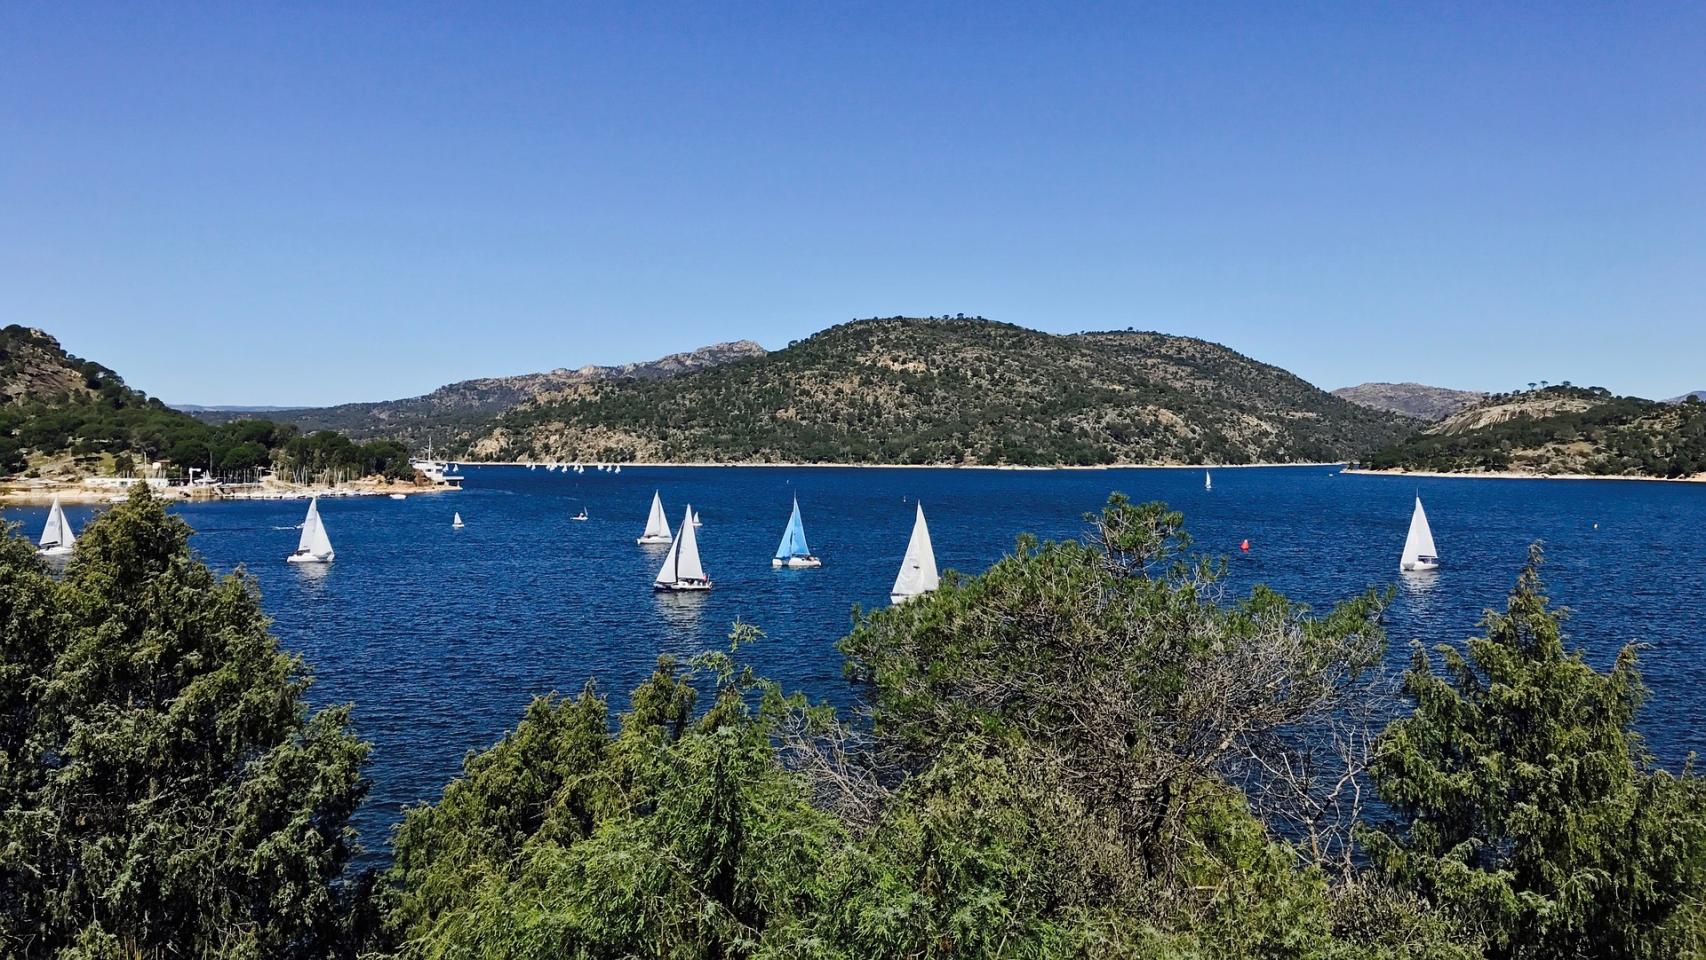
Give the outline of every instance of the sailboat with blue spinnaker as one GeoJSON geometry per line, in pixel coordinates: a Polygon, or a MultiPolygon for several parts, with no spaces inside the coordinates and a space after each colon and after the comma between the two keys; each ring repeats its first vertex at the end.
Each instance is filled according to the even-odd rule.
{"type": "Polygon", "coordinates": [[[791,515],[772,562],[773,568],[812,568],[821,567],[822,561],[812,554],[806,541],[797,496],[794,501],[791,515]]]}

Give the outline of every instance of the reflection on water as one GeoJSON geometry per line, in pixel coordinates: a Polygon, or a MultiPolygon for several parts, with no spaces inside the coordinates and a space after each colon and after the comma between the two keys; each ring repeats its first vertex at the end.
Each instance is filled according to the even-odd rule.
{"type": "Polygon", "coordinates": [[[691,641],[697,638],[707,592],[654,591],[653,595],[655,606],[660,618],[673,632],[672,640],[691,641]]]}

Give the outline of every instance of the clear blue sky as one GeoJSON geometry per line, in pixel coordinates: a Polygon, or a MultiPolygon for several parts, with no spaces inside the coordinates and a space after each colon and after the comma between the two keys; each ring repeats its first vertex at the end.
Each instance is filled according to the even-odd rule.
{"type": "Polygon", "coordinates": [[[40,326],[169,402],[325,403],[416,394],[451,380],[644,357],[744,336],[774,347],[854,316],[967,312],[1053,331],[1134,326],[1214,339],[1329,388],[1373,378],[1499,389],[1545,377],[1653,396],[1706,387],[1706,5],[1692,4],[942,4],[558,4],[64,4],[0,4],[0,321],[40,326]]]}

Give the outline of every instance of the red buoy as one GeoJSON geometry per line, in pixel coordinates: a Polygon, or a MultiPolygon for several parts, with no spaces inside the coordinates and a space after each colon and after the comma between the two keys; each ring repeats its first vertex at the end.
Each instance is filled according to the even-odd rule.
{"type": "Polygon", "coordinates": [[[1248,539],[1245,539],[1241,542],[1240,547],[1241,551],[1248,552],[1250,548],[1248,539]]]}

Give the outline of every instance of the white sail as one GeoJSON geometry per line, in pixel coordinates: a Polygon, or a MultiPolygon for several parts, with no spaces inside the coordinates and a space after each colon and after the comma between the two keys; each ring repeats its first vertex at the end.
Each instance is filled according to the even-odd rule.
{"type": "Polygon", "coordinates": [[[64,513],[59,497],[56,495],[52,502],[49,515],[39,542],[40,547],[44,550],[51,550],[57,552],[69,552],[74,547],[76,538],[64,513]]]}
{"type": "Polygon", "coordinates": [[[1205,471],[1205,490],[1212,490],[1212,477],[1209,472],[1205,471]]]}
{"type": "Polygon", "coordinates": [[[891,591],[891,601],[898,602],[934,590],[939,584],[939,578],[927,525],[920,502],[917,507],[915,523],[904,559],[891,591]]]}
{"type": "Polygon", "coordinates": [[[334,555],[333,547],[317,510],[317,497],[312,499],[304,521],[296,555],[321,560],[329,559],[334,555]]]}
{"type": "Polygon", "coordinates": [[[1401,571],[1411,571],[1421,569],[1435,569],[1438,565],[1438,554],[1422,503],[1417,496],[1400,564],[1401,571]]]}
{"type": "MultiPolygon", "coordinates": [[[[701,563],[696,541],[696,533],[692,523],[684,522],[681,535],[677,561],[677,580],[702,581],[707,579],[701,563]]],[[[688,507],[687,517],[692,517],[691,507],[688,507]]]]}
{"type": "Polygon", "coordinates": [[[453,514],[453,522],[452,524],[453,528],[461,528],[465,525],[458,511],[453,514]]]}
{"type": "Polygon", "coordinates": [[[663,563],[654,579],[654,586],[670,586],[678,581],[678,559],[682,542],[678,540],[672,543],[663,563]]]}
{"type": "Polygon", "coordinates": [[[662,543],[671,542],[672,535],[667,522],[659,493],[655,491],[646,527],[638,542],[645,543],[662,543]]]}

